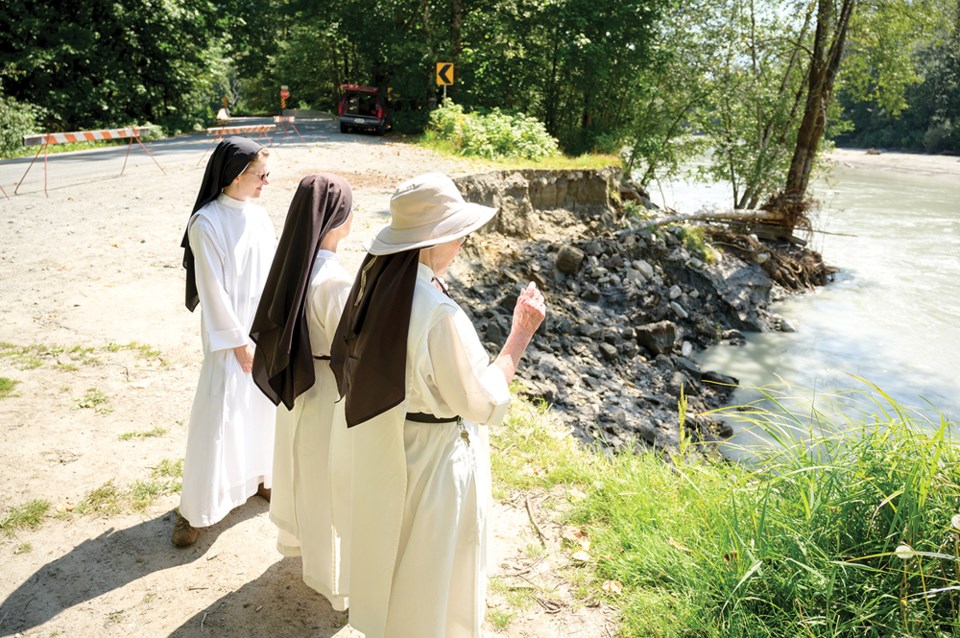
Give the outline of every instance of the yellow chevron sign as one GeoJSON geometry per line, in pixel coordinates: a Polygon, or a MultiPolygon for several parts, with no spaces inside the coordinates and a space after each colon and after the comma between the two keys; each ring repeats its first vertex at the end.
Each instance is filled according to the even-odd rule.
{"type": "Polygon", "coordinates": [[[446,62],[438,62],[436,65],[436,84],[439,86],[443,86],[452,85],[454,82],[454,64],[446,62]]]}

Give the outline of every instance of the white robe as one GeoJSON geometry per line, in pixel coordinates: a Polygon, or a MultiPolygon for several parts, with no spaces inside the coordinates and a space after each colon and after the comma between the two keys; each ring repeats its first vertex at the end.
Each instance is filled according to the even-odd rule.
{"type": "Polygon", "coordinates": [[[215,524],[256,492],[260,483],[270,488],[275,407],[256,386],[249,373],[244,373],[232,349],[250,343],[249,333],[276,248],[275,230],[264,209],[255,204],[221,196],[192,215],[188,227],[188,236],[196,267],[196,278],[201,310],[201,333],[204,356],[197,390],[191,412],[183,471],[180,512],[194,527],[204,527],[215,524]]]}
{"type": "Polygon", "coordinates": [[[430,268],[419,264],[408,338],[405,401],[398,407],[350,429],[354,454],[350,624],[370,638],[479,638],[485,609],[487,516],[491,494],[487,427],[501,423],[511,396],[501,368],[491,363],[470,321],[456,303],[434,287],[430,268]],[[405,421],[405,414],[421,412],[441,417],[462,415],[468,443],[457,423],[427,424],[405,421]]]}
{"type": "MultiPolygon", "coordinates": [[[[334,609],[341,611],[347,608],[347,566],[349,558],[350,452],[342,401],[338,403],[337,385],[327,360],[314,359],[316,383],[296,399],[292,410],[288,411],[282,406],[277,410],[273,483],[270,518],[279,527],[278,550],[286,556],[302,556],[304,582],[327,598],[334,609]]],[[[353,281],[340,264],[335,253],[322,250],[317,255],[308,289],[305,307],[312,352],[315,356],[329,356],[331,344],[353,281]]]]}

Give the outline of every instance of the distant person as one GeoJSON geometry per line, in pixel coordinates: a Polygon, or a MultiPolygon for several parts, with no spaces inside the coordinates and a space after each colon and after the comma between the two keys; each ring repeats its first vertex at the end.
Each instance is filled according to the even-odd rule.
{"type": "Polygon", "coordinates": [[[333,346],[331,365],[345,400],[345,416],[354,451],[350,578],[350,623],[369,638],[480,638],[485,607],[487,519],[491,500],[488,429],[503,421],[510,398],[509,387],[521,356],[546,313],[543,297],[532,283],[518,296],[510,336],[492,364],[468,316],[448,294],[443,278],[467,236],[490,221],[497,209],[466,202],[451,178],[433,172],[400,184],[390,201],[391,221],[374,239],[349,295],[333,346]]]}
{"type": "Polygon", "coordinates": [[[244,137],[231,137],[220,141],[209,161],[182,243],[186,273],[186,307],[192,311],[201,305],[201,334],[204,356],[189,424],[178,521],[174,525],[172,540],[177,547],[191,546],[197,539],[198,529],[218,522],[253,495],[259,493],[269,500],[275,408],[255,386],[251,374],[255,347],[248,336],[274,254],[277,235],[265,210],[254,202],[268,183],[267,149],[244,137]]]}
{"type": "Polygon", "coordinates": [[[284,403],[277,411],[270,519],[279,527],[278,550],[286,556],[302,556],[303,582],[326,597],[335,610],[347,609],[347,572],[350,510],[350,451],[342,407],[329,363],[330,346],[353,280],[340,264],[337,254],[338,243],[349,234],[352,223],[352,192],[347,182],[338,176],[321,174],[304,177],[292,201],[251,333],[257,344],[253,367],[254,381],[274,404],[284,403]]]}

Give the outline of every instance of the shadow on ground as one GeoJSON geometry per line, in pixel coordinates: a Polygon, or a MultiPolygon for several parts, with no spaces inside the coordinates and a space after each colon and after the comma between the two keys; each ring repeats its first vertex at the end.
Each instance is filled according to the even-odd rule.
{"type": "Polygon", "coordinates": [[[176,513],[172,511],[125,529],[118,530],[111,528],[100,535],[82,542],[66,554],[41,567],[0,604],[0,636],[9,636],[42,625],[64,610],[93,599],[105,593],[122,587],[149,574],[190,563],[203,556],[224,530],[262,512],[265,508],[251,503],[236,510],[219,523],[203,531],[195,545],[185,550],[178,550],[173,547],[170,538],[176,513]]]}
{"type": "Polygon", "coordinates": [[[272,565],[259,577],[235,591],[229,593],[196,614],[171,633],[169,638],[191,638],[203,636],[241,636],[248,638],[331,638],[347,624],[347,612],[334,611],[325,598],[305,585],[301,577],[301,562],[299,558],[285,558],[272,565]]]}

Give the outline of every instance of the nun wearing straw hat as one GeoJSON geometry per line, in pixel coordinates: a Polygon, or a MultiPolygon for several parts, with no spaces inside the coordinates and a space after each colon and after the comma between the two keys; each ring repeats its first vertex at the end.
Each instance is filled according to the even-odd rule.
{"type": "Polygon", "coordinates": [[[331,367],[336,378],[353,447],[353,498],[350,623],[369,638],[480,638],[485,607],[487,518],[491,494],[487,428],[503,421],[510,398],[509,387],[520,358],[546,314],[543,296],[532,283],[520,294],[513,316],[513,327],[499,355],[491,363],[468,316],[448,294],[443,278],[468,235],[492,220],[496,209],[465,201],[449,176],[432,172],[400,184],[390,201],[391,221],[374,239],[354,282],[331,349],[331,367]]]}

